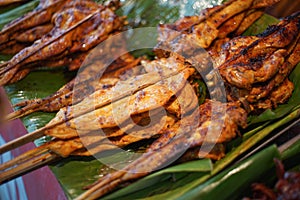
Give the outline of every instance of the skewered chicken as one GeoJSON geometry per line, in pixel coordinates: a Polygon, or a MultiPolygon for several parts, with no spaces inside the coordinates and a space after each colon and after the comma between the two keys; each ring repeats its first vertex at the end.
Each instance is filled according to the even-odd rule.
{"type": "MultiPolygon", "coordinates": [[[[241,87],[245,89],[252,89],[255,82],[266,82],[278,74],[279,68],[284,62],[286,58],[294,58],[298,56],[292,52],[298,52],[297,47],[298,38],[299,18],[297,14],[281,22],[278,26],[274,26],[265,33],[256,37],[254,36],[246,38],[242,38],[240,44],[237,44],[238,38],[231,42],[237,45],[227,50],[228,56],[223,63],[218,66],[221,70],[221,74],[230,86],[241,87]],[[232,74],[234,75],[243,72],[247,69],[261,69],[258,67],[266,67],[259,71],[248,72],[254,74],[252,79],[234,79],[235,77],[239,78],[239,76],[230,77],[225,75],[224,71],[229,73],[238,68],[239,66],[244,67],[244,71],[240,70],[232,74]],[[236,80],[248,81],[250,84],[242,84],[236,80]],[[265,60],[260,59],[252,60],[250,58],[265,58],[265,60]],[[242,61],[247,63],[242,65],[242,61]],[[271,36],[273,40],[271,43],[271,36]],[[255,42],[251,42],[253,39],[255,42]]],[[[206,102],[199,108],[200,116],[200,126],[197,126],[196,131],[192,130],[195,121],[190,118],[182,118],[181,123],[186,119],[189,123],[182,132],[176,132],[176,124],[164,135],[163,135],[152,144],[146,153],[123,169],[109,174],[96,182],[88,188],[89,190],[78,197],[77,199],[93,199],[98,198],[109,192],[122,184],[144,176],[153,171],[157,170],[166,163],[169,164],[170,160],[174,160],[180,155],[189,147],[194,147],[193,144],[201,145],[203,141],[203,137],[208,129],[205,125],[207,121],[207,116],[210,116],[203,107],[208,106],[210,102],[206,102]],[[202,130],[201,134],[197,135],[199,130],[202,130]],[[153,159],[158,157],[161,159],[153,159]]],[[[292,91],[293,85],[289,80],[284,78],[289,74],[284,75],[280,73],[280,78],[281,82],[271,90],[270,99],[280,104],[289,97],[290,93],[282,94],[283,87],[287,91],[292,91]]],[[[239,114],[231,114],[230,119],[234,121],[235,126],[239,125],[246,124],[246,112],[243,110],[239,112],[234,109],[228,109],[239,114]]],[[[225,140],[235,136],[223,134],[226,130],[222,130],[221,138],[225,140]]],[[[210,136],[207,140],[213,139],[213,141],[223,141],[210,136]]],[[[225,122],[224,129],[233,127],[225,122]]],[[[232,129],[227,131],[232,134],[235,131],[232,129]]],[[[207,127],[218,127],[217,125],[207,127]]],[[[212,119],[212,122],[219,123],[212,119]]]]}
{"type": "Polygon", "coordinates": [[[251,110],[274,108],[277,104],[285,102],[291,96],[293,89],[293,84],[287,78],[291,71],[300,61],[299,50],[300,46],[299,41],[300,13],[296,13],[282,21],[277,25],[272,26],[263,33],[256,36],[243,36],[235,38],[224,45],[217,61],[221,76],[225,79],[228,92],[228,100],[240,100],[251,110]],[[284,96],[279,97],[279,93],[285,89],[284,96]]]}
{"type": "Polygon", "coordinates": [[[146,153],[121,170],[109,174],[100,179],[88,188],[90,189],[78,197],[77,199],[93,199],[98,198],[111,191],[121,184],[144,176],[152,172],[157,170],[175,160],[183,154],[188,148],[192,148],[198,146],[207,141],[214,142],[212,141],[221,142],[228,141],[235,136],[238,126],[246,127],[246,112],[234,103],[224,104],[214,101],[208,101],[199,106],[199,110],[195,111],[197,113],[182,119],[179,123],[178,127],[175,126],[154,142],[149,148],[146,153]],[[226,113],[224,117],[222,112],[216,112],[218,116],[224,119],[224,125],[221,121],[216,121],[212,120],[212,110],[214,106],[223,108],[225,104],[226,113]],[[210,138],[209,133],[209,129],[213,126],[221,128],[221,134],[219,138],[210,138]],[[161,159],[152,159],[158,157],[161,159]]]}
{"type": "Polygon", "coordinates": [[[139,63],[140,59],[135,59],[131,54],[125,54],[112,63],[108,68],[101,78],[102,79],[96,80],[93,76],[102,69],[104,64],[102,62],[98,61],[92,64],[93,66],[90,65],[84,69],[73,79],[53,94],[49,96],[42,99],[37,99],[22,101],[14,106],[21,106],[22,108],[10,114],[6,117],[8,120],[27,115],[33,112],[38,111],[50,112],[57,111],[61,108],[67,106],[74,104],[81,101],[85,97],[94,92],[94,90],[104,90],[109,88],[115,85],[118,81],[127,79],[130,76],[134,76],[140,73],[140,68],[135,66],[139,63]],[[74,92],[73,90],[76,83],[76,96],[73,96],[74,92]],[[80,81],[76,81],[76,79],[80,79],[80,81]]]}
{"type": "Polygon", "coordinates": [[[245,30],[257,19],[263,14],[262,9],[278,2],[278,0],[260,0],[256,1],[250,0],[231,0],[221,5],[203,10],[199,16],[185,17],[172,24],[159,25],[159,43],[156,48],[157,55],[160,57],[168,56],[168,52],[172,51],[179,52],[183,52],[190,55],[195,52],[186,52],[190,49],[184,49],[186,41],[193,41],[193,44],[201,48],[207,48],[217,39],[222,39],[230,35],[235,36],[242,33],[245,30]]]}
{"type": "MultiPolygon", "coordinates": [[[[69,108],[61,109],[57,115],[43,130],[46,135],[54,136],[57,140],[37,149],[27,153],[25,157],[21,156],[20,158],[22,162],[29,159],[28,155],[36,155],[38,151],[43,153],[48,150],[55,152],[64,157],[72,153],[73,151],[82,149],[84,146],[78,142],[78,136],[81,136],[81,140],[86,138],[94,143],[98,140],[106,139],[102,136],[93,136],[92,132],[102,129],[108,129],[105,132],[112,140],[114,144],[122,147],[140,140],[148,139],[159,134],[174,124],[176,120],[172,115],[179,117],[195,107],[198,103],[193,98],[185,99],[187,95],[186,89],[180,92],[187,82],[187,78],[195,71],[190,68],[186,68],[181,72],[177,72],[175,75],[167,74],[171,77],[161,80],[159,73],[149,73],[135,77],[124,82],[125,83],[102,92],[97,91],[91,98],[85,100],[69,108]],[[165,106],[165,108],[170,110],[170,117],[167,116],[156,122],[157,126],[151,126],[145,130],[135,131],[130,124],[126,126],[133,134],[127,135],[122,129],[116,128],[118,125],[126,123],[132,115],[135,119],[134,121],[140,121],[145,118],[142,114],[149,111],[156,111],[160,106],[165,106]],[[138,90],[130,96],[125,96],[128,91],[132,92],[138,90]],[[175,100],[171,98],[176,94],[180,96],[175,100]],[[116,101],[110,104],[106,104],[114,99],[116,97],[116,101]],[[149,131],[160,127],[159,131],[149,131]],[[149,80],[149,77],[157,77],[153,80],[149,80]],[[85,126],[88,119],[89,127],[85,126]],[[92,107],[97,109],[93,111],[90,111],[92,107]],[[62,145],[64,145],[64,148],[56,148],[62,145]],[[160,124],[165,124],[164,129],[160,124]],[[124,109],[128,111],[124,113],[124,109]],[[118,99],[123,96],[124,98],[118,99]],[[81,113],[77,113],[79,110],[81,113]]],[[[96,152],[108,150],[111,145],[103,143],[105,145],[97,145],[96,152]]],[[[3,166],[10,166],[16,162],[11,162],[3,166]]],[[[8,172],[6,172],[1,178],[5,177],[8,172]]],[[[192,93],[189,89],[187,93],[192,93]]]]}
{"type": "Polygon", "coordinates": [[[58,0],[53,1],[41,1],[38,7],[32,11],[25,15],[21,17],[16,19],[4,26],[0,33],[0,52],[3,53],[15,54],[20,50],[31,44],[35,40],[40,38],[51,30],[53,26],[50,22],[52,17],[54,13],[59,11],[66,1],[58,0]]]}
{"type": "MultiPolygon", "coordinates": [[[[76,54],[77,57],[81,53],[86,54],[87,51],[107,38],[111,34],[119,30],[122,26],[123,21],[121,17],[117,17],[110,8],[95,3],[91,1],[86,0],[84,1],[70,1],[65,8],[64,6],[61,12],[55,14],[52,19],[54,27],[49,33],[38,40],[31,46],[24,49],[17,54],[9,61],[5,67],[1,68],[0,77],[0,84],[2,85],[14,82],[13,81],[22,79],[29,71],[39,66],[41,61],[56,60],[66,56],[70,58],[71,54],[76,54]],[[18,71],[23,71],[24,73],[19,74],[18,71]]],[[[72,59],[68,59],[69,63],[71,63],[72,59]]]]}
{"type": "MultiPolygon", "coordinates": [[[[182,57],[171,54],[170,57],[143,63],[146,73],[127,80],[106,90],[96,90],[90,97],[70,107],[62,108],[51,122],[43,128],[37,131],[35,137],[45,134],[57,138],[38,150],[54,153],[64,157],[71,154],[78,155],[89,155],[84,147],[88,146],[97,153],[109,149],[125,146],[134,142],[153,137],[159,137],[151,145],[149,149],[139,158],[121,171],[107,175],[91,186],[90,190],[79,197],[79,199],[92,199],[97,198],[111,191],[120,184],[144,176],[169,164],[190,149],[191,152],[204,145],[219,144],[230,140],[235,137],[238,132],[238,127],[245,127],[247,114],[237,101],[225,104],[214,100],[208,100],[196,110],[197,102],[192,98],[184,98],[180,99],[181,95],[185,97],[189,92],[181,94],[187,88],[187,80],[195,70],[182,57]],[[167,116],[158,120],[156,125],[160,123],[164,125],[160,132],[152,133],[140,131],[134,131],[130,135],[125,133],[134,128],[134,124],[127,121],[131,119],[137,124],[142,123],[147,123],[147,114],[151,111],[156,115],[161,107],[167,110],[167,116]],[[102,129],[105,134],[100,136],[97,131],[102,129]],[[104,142],[97,145],[98,141],[104,142]],[[159,121],[164,119],[166,123],[159,121]],[[119,129],[120,124],[123,129],[119,129]],[[154,159],[158,157],[162,159],[154,159]]],[[[195,25],[195,31],[200,27],[207,27],[224,28],[230,32],[241,31],[242,29],[228,27],[228,19],[238,23],[244,22],[241,16],[249,16],[245,22],[252,21],[253,9],[266,5],[267,1],[257,1],[252,5],[253,1],[237,1],[236,5],[231,2],[227,4],[228,8],[218,7],[208,10],[209,16],[208,21],[195,25]],[[228,18],[224,17],[231,13],[233,8],[239,10],[228,18]],[[209,21],[223,14],[223,20],[209,21]],[[247,15],[239,13],[246,11],[247,15]]],[[[286,57],[289,53],[276,49],[271,53],[266,50],[271,56],[275,51],[274,61],[281,63],[277,58],[286,57]]],[[[208,47],[212,41],[218,37],[224,39],[227,35],[219,34],[213,34],[209,43],[198,40],[198,44],[208,47]]],[[[272,99],[279,99],[279,86],[277,90],[272,90],[272,99]]],[[[285,80],[284,85],[292,88],[289,82],[285,80]]],[[[27,153],[35,156],[35,151],[27,153]]],[[[21,163],[29,158],[23,157],[21,163]]],[[[183,30],[187,33],[192,30],[183,30]]],[[[197,17],[190,17],[194,19],[197,21],[197,17]]],[[[232,52],[232,57],[237,56],[232,52]]],[[[191,32],[196,34],[200,32],[191,32]]],[[[3,178],[6,174],[0,176],[3,178]]]]}
{"type": "MultiPolygon", "coordinates": [[[[253,13],[258,13],[262,14],[262,10],[256,9],[261,6],[256,6],[256,7],[252,5],[253,9],[243,11],[236,15],[228,18],[228,20],[221,26],[219,31],[221,35],[217,36],[220,38],[225,37],[233,31],[240,25],[239,27],[244,27],[244,29],[249,26],[261,15],[254,15],[257,17],[253,17],[253,13]]],[[[12,119],[15,117],[23,116],[38,109],[45,111],[54,111],[62,107],[70,104],[70,101],[66,104],[60,101],[61,99],[53,99],[52,97],[58,94],[53,94],[47,102],[49,103],[49,100],[54,101],[47,108],[43,108],[40,104],[40,100],[36,100],[31,101],[31,104],[20,110],[15,113],[9,115],[7,119],[12,119]],[[57,108],[58,104],[55,103],[59,100],[62,105],[57,108]],[[56,108],[53,108],[54,103],[56,106],[56,108]],[[31,109],[32,107],[36,107],[35,109],[31,109]],[[27,112],[28,109],[32,110],[27,112]]],[[[226,6],[238,4],[241,3],[238,1],[236,2],[232,2],[225,5],[218,6],[212,9],[207,9],[208,14],[204,16],[208,17],[201,20],[210,20],[211,14],[212,14],[218,11],[219,13],[226,12],[226,6]]],[[[169,28],[175,26],[179,26],[174,29],[178,30],[185,29],[185,27],[180,27],[186,23],[189,23],[190,18],[197,20],[203,16],[198,17],[197,15],[193,17],[188,17],[180,20],[174,24],[178,25],[164,25],[169,28]]],[[[69,63],[69,57],[58,61],[58,66],[65,65],[69,63]]],[[[30,102],[22,102],[16,106],[23,106],[28,104],[30,102]]],[[[17,75],[17,77],[21,77],[28,72],[27,68],[23,73],[22,71],[20,76],[17,75]]],[[[67,95],[69,100],[71,100],[72,95],[68,93],[67,95]]],[[[52,64],[45,62],[46,67],[52,64]]],[[[72,88],[68,86],[64,88],[72,88]]],[[[60,93],[63,91],[59,91],[56,93],[60,93]]],[[[254,3],[258,5],[258,2],[254,3]]],[[[71,86],[74,83],[70,83],[71,86]]],[[[265,6],[267,4],[262,4],[265,6]]],[[[221,39],[218,40],[221,41],[221,39]]],[[[75,67],[76,68],[77,64],[75,67]]]]}

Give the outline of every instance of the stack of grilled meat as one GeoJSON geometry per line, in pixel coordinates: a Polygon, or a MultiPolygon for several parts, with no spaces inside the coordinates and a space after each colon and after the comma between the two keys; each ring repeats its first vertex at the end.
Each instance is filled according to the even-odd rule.
{"type": "Polygon", "coordinates": [[[278,104],[285,103],[292,94],[294,87],[292,82],[288,80],[288,76],[293,69],[300,61],[300,45],[299,38],[300,24],[299,17],[299,12],[281,21],[278,25],[269,27],[265,32],[256,36],[243,36],[237,37],[228,42],[223,46],[217,62],[220,73],[226,82],[228,100],[233,101],[241,101],[248,110],[256,112],[270,108],[276,108],[278,104]]]}
{"type": "MultiPolygon", "coordinates": [[[[34,26],[35,18],[45,18],[39,14],[46,15],[45,20],[50,19],[53,26],[49,32],[36,41],[30,46],[23,49],[19,52],[10,60],[6,63],[2,64],[0,71],[0,85],[3,85],[16,82],[23,78],[32,70],[38,67],[44,66],[51,67],[62,66],[67,65],[70,70],[78,69],[82,63],[89,50],[106,39],[112,34],[120,30],[123,24],[123,18],[117,16],[109,6],[115,9],[115,4],[107,6],[103,6],[89,0],[81,1],[77,0],[75,1],[55,1],[47,7],[45,11],[43,7],[20,20],[25,23],[25,30],[27,22],[29,27],[34,26]],[[64,4],[57,12],[53,13],[57,8],[52,6],[62,2],[64,4]]],[[[3,38],[3,41],[9,41],[16,42],[15,35],[17,31],[24,31],[19,27],[20,21],[16,20],[9,26],[3,30],[0,34],[3,38]]],[[[42,23],[38,21],[37,24],[42,23]]]]}
{"type": "MultiPolygon", "coordinates": [[[[159,43],[156,49],[157,59],[152,61],[144,60],[138,65],[141,60],[126,54],[111,64],[102,77],[90,75],[103,69],[103,62],[96,56],[92,63],[88,63],[78,76],[80,80],[77,86],[77,91],[73,91],[76,80],[73,80],[54,94],[43,99],[22,102],[17,106],[25,106],[9,116],[9,120],[38,110],[49,111],[59,110],[55,118],[44,127],[31,134],[32,140],[43,135],[53,136],[53,140],[11,161],[0,166],[1,171],[17,164],[26,167],[29,162],[35,163],[49,157],[66,157],[70,155],[90,156],[104,151],[122,148],[134,143],[151,139],[150,145],[144,154],[122,170],[105,176],[91,186],[87,192],[81,195],[79,199],[94,199],[111,191],[120,184],[146,175],[165,166],[178,159],[189,160],[205,156],[219,160],[224,154],[223,143],[235,138],[241,128],[246,128],[247,113],[262,109],[272,108],[287,100],[293,89],[293,85],[287,78],[292,69],[299,61],[299,38],[300,20],[299,13],[285,19],[278,24],[271,27],[262,34],[254,36],[238,36],[263,13],[262,9],[276,2],[276,0],[232,0],[225,4],[204,10],[200,16],[186,17],[172,24],[161,25],[159,29],[159,43]],[[198,98],[189,82],[197,75],[197,70],[207,82],[207,86],[216,89],[215,81],[219,76],[225,83],[228,103],[207,99],[202,105],[198,106],[198,98]],[[209,68],[209,61],[216,63],[209,68]],[[77,92],[85,95],[76,97],[77,92]],[[288,91],[282,93],[283,88],[288,91]],[[202,151],[208,149],[207,153],[202,151]]],[[[123,23],[122,17],[117,17],[110,8],[86,1],[65,1],[61,10],[52,16],[53,27],[49,33],[39,39],[31,46],[24,49],[14,56],[1,70],[1,84],[11,83],[20,79],[38,64],[53,66],[67,64],[71,70],[82,64],[82,59],[88,54],[90,49],[120,29],[123,23]]],[[[0,175],[1,182],[8,179],[17,172],[12,169],[4,172],[0,175]]],[[[31,139],[27,139],[18,143],[19,145],[31,139]]]]}

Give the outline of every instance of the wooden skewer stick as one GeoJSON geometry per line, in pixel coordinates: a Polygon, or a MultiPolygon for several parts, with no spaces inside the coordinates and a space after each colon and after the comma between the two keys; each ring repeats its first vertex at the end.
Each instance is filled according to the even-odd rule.
{"type": "Polygon", "coordinates": [[[16,167],[6,171],[0,173],[0,183],[1,184],[19,176],[23,174],[24,173],[31,171],[47,164],[54,161],[59,158],[61,158],[57,155],[52,153],[48,153],[46,154],[38,155],[38,156],[28,162],[26,162],[16,167]]]}
{"type": "Polygon", "coordinates": [[[0,171],[4,171],[5,170],[16,165],[22,164],[23,163],[39,155],[41,155],[47,153],[49,151],[47,147],[43,146],[41,146],[28,151],[11,160],[8,161],[0,165],[0,171]]]}
{"type": "Polygon", "coordinates": [[[39,138],[43,136],[43,132],[49,127],[45,126],[35,131],[22,136],[5,144],[0,147],[0,154],[2,154],[6,152],[11,150],[28,143],[34,141],[34,140],[39,138]]]}

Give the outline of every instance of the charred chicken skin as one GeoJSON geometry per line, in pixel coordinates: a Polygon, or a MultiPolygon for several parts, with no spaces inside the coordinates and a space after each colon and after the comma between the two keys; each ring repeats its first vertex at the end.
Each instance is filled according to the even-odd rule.
{"type": "Polygon", "coordinates": [[[51,19],[55,12],[59,12],[60,10],[66,2],[61,0],[56,0],[52,1],[41,1],[37,8],[23,16],[12,21],[4,26],[0,33],[0,53],[14,54],[18,52],[27,46],[31,45],[34,41],[40,38],[51,30],[53,26],[51,23],[51,19]]]}
{"type": "MultiPolygon", "coordinates": [[[[231,40],[227,37],[242,33],[262,13],[261,9],[278,1],[276,0],[236,0],[206,10],[199,16],[186,17],[172,24],[160,26],[160,43],[156,51],[159,58],[152,61],[141,61],[142,69],[129,78],[115,80],[113,73],[120,74],[119,69],[108,71],[108,76],[113,83],[110,87],[101,88],[101,84],[88,96],[69,106],[67,95],[74,95],[69,88],[63,88],[57,93],[65,101],[68,106],[61,108],[55,117],[44,127],[35,133],[52,136],[53,140],[4,165],[0,166],[1,170],[27,161],[41,152],[59,157],[65,157],[72,155],[89,156],[93,154],[126,146],[144,140],[152,139],[150,145],[143,155],[119,171],[106,175],[86,188],[90,189],[78,197],[78,199],[93,199],[98,198],[114,190],[121,184],[129,182],[165,167],[176,160],[182,161],[206,156],[217,159],[224,155],[223,143],[230,141],[239,134],[239,129],[247,126],[247,111],[240,105],[252,109],[264,103],[266,109],[269,105],[265,96],[253,100],[254,92],[261,90],[261,84],[269,85],[269,100],[273,106],[283,102],[290,97],[290,93],[282,94],[283,88],[293,89],[293,84],[286,78],[298,60],[299,18],[297,14],[281,22],[261,35],[245,37],[237,37],[231,40]],[[220,102],[215,100],[207,100],[199,106],[197,96],[187,80],[196,72],[190,60],[176,54],[185,51],[182,41],[191,37],[195,47],[206,48],[215,60],[229,92],[227,96],[229,103],[220,102]],[[142,129],[137,128],[152,121],[150,113],[155,117],[153,125],[142,129]],[[202,151],[202,147],[211,147],[211,154],[207,151],[202,151]],[[165,110],[166,115],[160,116],[161,109],[165,110]],[[217,49],[221,49],[221,54],[217,54],[217,49]],[[176,53],[169,53],[170,48],[176,53]]],[[[29,52],[27,56],[17,55],[9,62],[8,66],[2,69],[6,76],[0,80],[4,84],[16,81],[24,76],[37,62],[44,61],[57,65],[56,61],[68,63],[73,55],[85,57],[87,51],[111,33],[117,32],[122,25],[122,19],[117,17],[107,7],[91,6],[85,10],[77,9],[71,11],[67,9],[53,16],[55,24],[52,31],[31,47],[20,52],[29,52]],[[90,32],[97,32],[100,37],[88,44],[87,37],[90,32]],[[92,26],[99,19],[106,19],[106,15],[111,20],[92,26]],[[77,32],[87,31],[78,41],[77,32]],[[80,20],[71,21],[65,20],[70,16],[80,20]],[[51,49],[60,45],[61,49],[51,49]],[[44,41],[47,45],[43,46],[40,41],[44,41]],[[34,52],[41,48],[41,53],[34,52]],[[16,79],[14,74],[20,74],[16,79]],[[52,56],[56,57],[53,61],[52,56]]],[[[42,100],[52,106],[43,105],[45,110],[57,109],[56,103],[59,98],[42,100]]],[[[4,180],[9,170],[0,175],[0,180],[4,180]]],[[[20,105],[31,105],[32,101],[20,105]]],[[[86,88],[82,86],[83,94],[86,88]]],[[[187,51],[185,55],[192,53],[187,51]]]]}
{"type": "MultiPolygon", "coordinates": [[[[86,54],[87,51],[98,44],[102,41],[108,38],[109,35],[117,31],[122,27],[123,19],[115,15],[113,11],[108,7],[97,4],[92,1],[86,0],[84,1],[71,1],[64,6],[61,11],[53,15],[52,20],[54,26],[51,31],[40,39],[34,42],[34,44],[24,49],[14,56],[5,66],[1,68],[0,77],[0,84],[3,85],[17,81],[23,78],[30,71],[35,68],[40,66],[42,62],[46,62],[55,60],[59,60],[65,56],[69,59],[62,59],[66,62],[62,64],[70,64],[72,61],[72,54],[80,58],[80,54],[86,54]]],[[[73,70],[80,67],[80,61],[78,66],[72,68],[73,70]]],[[[84,57],[79,60],[83,61],[84,57]]]]}
{"type": "Polygon", "coordinates": [[[250,111],[259,110],[264,110],[270,108],[275,108],[279,104],[284,102],[291,96],[293,89],[293,83],[289,81],[287,77],[300,60],[299,51],[300,12],[295,14],[281,21],[278,25],[274,25],[270,27],[263,33],[256,36],[241,36],[233,39],[223,45],[219,56],[216,60],[221,75],[226,82],[229,100],[240,100],[250,111]],[[283,90],[287,90],[281,96],[279,95],[283,90]]]}

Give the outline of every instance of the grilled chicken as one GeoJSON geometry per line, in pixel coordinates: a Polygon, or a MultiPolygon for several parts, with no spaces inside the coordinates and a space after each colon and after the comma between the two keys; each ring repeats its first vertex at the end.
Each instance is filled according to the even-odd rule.
{"type": "Polygon", "coordinates": [[[223,45],[221,52],[216,62],[222,76],[226,83],[228,94],[228,100],[240,100],[248,107],[249,111],[260,110],[277,107],[277,105],[286,101],[291,94],[293,89],[292,83],[286,79],[292,70],[300,61],[299,51],[300,23],[299,13],[297,13],[283,20],[277,25],[272,26],[263,33],[256,36],[243,36],[235,38],[223,45]],[[287,90],[285,94],[285,98],[278,98],[278,91],[282,90],[286,86],[287,90]],[[274,98],[270,98],[273,94],[274,98]]]}
{"type": "MultiPolygon", "coordinates": [[[[186,17],[170,25],[164,25],[160,26],[161,45],[167,53],[167,58],[162,58],[152,61],[142,61],[142,67],[145,73],[120,81],[114,78],[113,73],[119,74],[118,69],[107,72],[111,85],[107,88],[97,82],[94,93],[89,94],[88,98],[83,99],[70,92],[73,82],[60,90],[57,95],[62,95],[66,104],[71,103],[66,99],[69,94],[79,101],[75,104],[60,109],[55,118],[43,129],[43,133],[56,138],[37,149],[49,152],[65,157],[72,155],[88,156],[92,154],[123,147],[136,142],[147,139],[156,139],[150,146],[143,155],[123,169],[105,176],[89,187],[87,192],[78,197],[78,199],[93,199],[98,198],[113,190],[121,184],[137,179],[164,167],[178,159],[187,160],[202,156],[211,156],[218,160],[225,152],[222,144],[231,140],[237,136],[239,128],[245,128],[247,124],[247,113],[241,106],[241,102],[246,99],[250,109],[257,108],[265,109],[288,100],[294,85],[288,80],[287,76],[298,61],[299,17],[295,15],[274,26],[261,35],[245,37],[238,37],[231,40],[227,37],[242,33],[257,18],[256,14],[261,15],[261,9],[276,2],[276,0],[236,0],[204,11],[201,16],[186,17]],[[206,48],[215,60],[229,92],[228,99],[232,102],[224,103],[213,100],[207,100],[195,110],[199,102],[187,80],[196,71],[191,66],[198,57],[200,65],[205,65],[201,52],[194,50],[201,55],[197,57],[191,57],[188,51],[184,56],[189,56],[186,60],[181,56],[167,52],[170,48],[176,52],[186,50],[182,42],[187,38],[192,38],[189,42],[194,43],[194,47],[206,48]],[[254,93],[262,89],[263,84],[268,85],[269,100],[263,97],[254,99],[254,93]],[[140,125],[144,126],[153,121],[152,126],[139,130],[140,125]],[[161,107],[166,111],[166,115],[159,116],[161,107]],[[166,28],[181,32],[176,34],[166,28]],[[149,115],[157,116],[154,121],[149,115]],[[217,49],[221,49],[221,54],[217,54],[217,49]],[[213,143],[218,145],[212,149],[213,143]],[[211,149],[213,154],[208,155],[211,149]],[[288,92],[282,93],[286,88],[288,92]]],[[[90,26],[91,30],[82,28],[85,23],[91,25],[88,20],[83,22],[75,29],[71,29],[73,21],[68,25],[65,20],[68,13],[66,8],[65,16],[58,17],[63,13],[55,14],[54,19],[58,21],[53,30],[69,30],[61,39],[58,31],[58,41],[51,41],[49,46],[42,46],[42,53],[23,58],[20,54],[21,63],[16,62],[17,69],[12,73],[21,74],[8,80],[12,82],[25,75],[37,61],[53,62],[53,66],[62,61],[69,62],[60,58],[75,55],[86,56],[80,52],[86,52],[101,39],[86,43],[86,46],[69,36],[83,30],[93,32],[98,27],[90,26]],[[62,49],[52,51],[49,47],[55,47],[62,41],[71,46],[68,50],[62,43],[62,49]],[[52,55],[59,57],[52,60],[52,55]]],[[[57,109],[57,99],[45,99],[54,104],[49,107],[45,106],[46,110],[52,108],[57,109]]],[[[121,25],[116,25],[115,29],[109,30],[104,29],[104,37],[116,31],[121,25]]],[[[87,94],[84,80],[79,88],[80,93],[87,94]]],[[[99,15],[116,16],[107,14],[112,12],[103,7],[103,11],[99,15]]],[[[85,19],[85,13],[79,11],[81,19],[85,19]]],[[[93,6],[85,12],[94,13],[93,6]]],[[[118,20],[114,19],[108,22],[112,25],[118,20]]],[[[43,37],[40,41],[48,42],[43,37]]],[[[96,19],[97,15],[90,17],[96,19]]],[[[82,37],[83,41],[88,38],[82,37]]]]}
{"type": "Polygon", "coordinates": [[[69,82],[58,90],[58,91],[51,95],[42,99],[25,100],[15,105],[15,107],[23,107],[10,114],[6,117],[9,120],[27,115],[33,112],[39,111],[50,112],[58,111],[60,108],[74,104],[78,103],[85,97],[91,94],[96,90],[104,90],[109,88],[115,85],[118,81],[123,80],[123,81],[132,76],[138,75],[141,69],[137,66],[141,59],[136,59],[128,53],[119,58],[115,61],[108,67],[106,71],[98,81],[97,74],[103,69],[105,64],[100,61],[95,62],[79,72],[76,77],[69,82]]]}
{"type": "MultiPolygon", "coordinates": [[[[263,14],[262,9],[279,1],[277,0],[260,0],[256,1],[252,0],[231,0],[221,5],[206,9],[198,16],[185,17],[172,24],[159,25],[159,43],[156,48],[156,52],[159,57],[163,57],[168,55],[168,52],[176,52],[183,49],[185,46],[186,41],[192,41],[193,44],[199,48],[207,48],[212,44],[214,40],[236,35],[241,33],[263,14]]],[[[189,50],[187,49],[183,51],[190,56],[194,53],[192,52],[186,52],[189,50]]]]}
{"type": "MultiPolygon", "coordinates": [[[[76,130],[82,130],[83,132],[95,130],[102,128],[114,127],[126,121],[130,116],[158,108],[166,104],[172,96],[176,94],[186,83],[186,80],[194,70],[188,69],[178,74],[166,79],[165,81],[156,83],[145,88],[137,91],[134,95],[126,97],[98,109],[97,107],[107,101],[112,99],[118,95],[119,90],[115,90],[115,86],[109,90],[106,90],[105,93],[101,92],[99,98],[93,98],[96,96],[91,96],[87,99],[77,104],[71,108],[64,108],[59,111],[56,117],[48,124],[55,123],[59,120],[67,120],[68,122],[50,129],[44,133],[58,138],[63,138],[77,136],[76,130]],[[80,115],[76,113],[87,112],[87,114],[80,115]],[[68,120],[73,116],[78,116],[74,119],[68,120]],[[89,112],[93,108],[97,110],[89,112]],[[87,122],[90,126],[86,126],[87,122]]],[[[141,76],[143,79],[145,76],[141,76]]],[[[152,78],[153,74],[151,74],[152,78]]]]}
{"type": "Polygon", "coordinates": [[[51,19],[54,13],[59,11],[67,1],[56,0],[54,1],[48,1],[47,4],[43,1],[40,2],[39,6],[32,11],[21,17],[16,19],[9,23],[4,26],[0,33],[0,53],[6,53],[13,54],[24,48],[32,43],[34,39],[39,39],[44,34],[49,32],[51,27],[52,27],[51,23],[51,19]],[[10,50],[10,52],[7,51],[10,50]]]}
{"type": "Polygon", "coordinates": [[[121,184],[130,181],[140,178],[169,164],[180,157],[187,149],[195,147],[207,142],[211,142],[213,141],[219,143],[229,140],[235,136],[238,130],[238,126],[246,127],[246,112],[234,103],[227,104],[223,104],[219,102],[207,101],[199,107],[199,110],[195,111],[192,115],[182,118],[178,125],[170,129],[150,146],[147,150],[147,152],[121,170],[109,174],[101,178],[96,182],[90,186],[88,191],[79,196],[77,199],[93,199],[98,198],[113,190],[121,184]],[[213,124],[216,129],[220,129],[221,133],[219,138],[210,138],[209,133],[209,127],[213,124]],[[222,118],[225,120],[213,121],[214,116],[213,116],[212,111],[214,106],[224,108],[225,114],[221,111],[215,113],[217,118],[222,118]],[[153,159],[158,157],[161,159],[153,159]]]}
{"type": "Polygon", "coordinates": [[[44,61],[50,59],[55,59],[55,57],[61,58],[73,54],[87,51],[104,40],[108,38],[108,36],[122,27],[123,21],[121,17],[117,17],[110,8],[95,3],[91,1],[86,0],[84,1],[71,1],[63,7],[61,12],[55,13],[52,18],[54,26],[52,30],[49,33],[38,40],[31,46],[24,49],[14,56],[0,72],[0,84],[3,85],[25,77],[23,73],[22,76],[13,79],[14,76],[18,75],[18,72],[25,68],[33,69],[39,66],[41,61],[44,61]]]}

